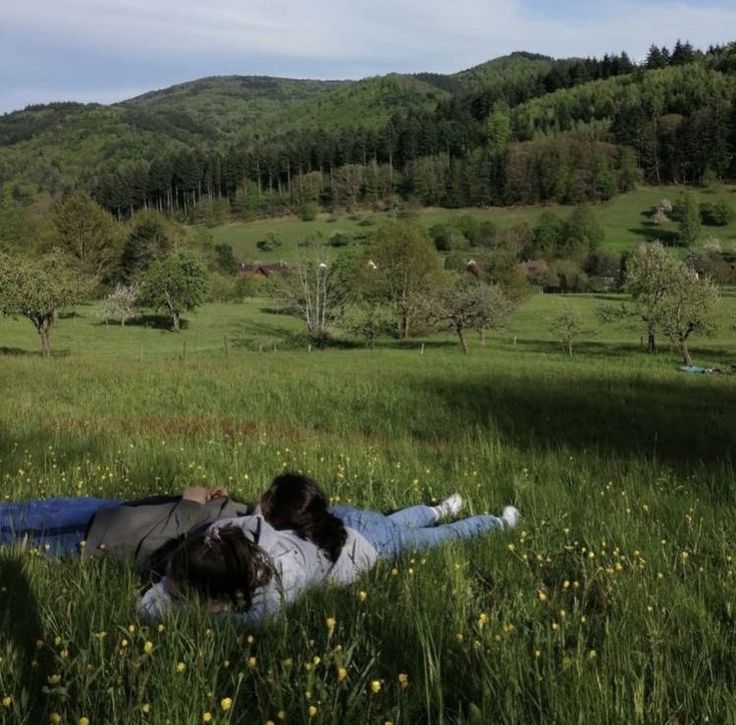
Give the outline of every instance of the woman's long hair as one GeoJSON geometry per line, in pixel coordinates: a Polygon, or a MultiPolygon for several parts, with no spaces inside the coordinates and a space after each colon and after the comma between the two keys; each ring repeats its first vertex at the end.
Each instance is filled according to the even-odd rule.
{"type": "Polygon", "coordinates": [[[269,488],[262,496],[259,503],[262,515],[269,524],[277,530],[292,529],[302,538],[310,541],[324,551],[330,561],[334,563],[338,558],[347,538],[347,534],[343,522],[337,517],[329,512],[327,496],[317,483],[308,477],[288,472],[274,478],[269,488]]]}
{"type": "Polygon", "coordinates": [[[246,610],[250,607],[255,590],[269,582],[275,573],[269,555],[247,538],[241,528],[225,526],[212,530],[203,530],[188,536],[173,554],[168,565],[167,574],[185,596],[191,592],[204,599],[230,603],[239,608],[246,610]]]}

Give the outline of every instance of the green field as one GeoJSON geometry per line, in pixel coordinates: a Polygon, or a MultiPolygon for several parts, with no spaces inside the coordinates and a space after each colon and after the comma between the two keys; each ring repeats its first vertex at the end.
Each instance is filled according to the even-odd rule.
{"type": "MultiPolygon", "coordinates": [[[[320,215],[313,222],[304,222],[295,217],[266,219],[245,223],[232,223],[204,230],[212,236],[214,243],[226,243],[232,245],[238,260],[269,262],[296,258],[303,249],[298,243],[319,235],[323,242],[338,231],[357,239],[364,238],[381,223],[394,217],[384,212],[359,211],[353,214],[320,215]],[[257,247],[258,242],[265,239],[268,233],[277,234],[283,245],[272,251],[264,252],[257,247]]],[[[594,209],[606,234],[604,248],[619,252],[632,249],[659,233],[676,233],[677,225],[673,222],[655,228],[646,214],[660,199],[667,198],[674,203],[685,190],[691,190],[700,201],[722,199],[734,205],[734,186],[720,186],[705,190],[678,186],[647,186],[595,206],[594,209]]],[[[565,217],[572,207],[550,205],[542,207],[537,206],[454,209],[418,209],[415,220],[426,228],[459,215],[468,214],[478,219],[494,221],[501,230],[523,221],[534,225],[542,211],[548,210],[565,217]]],[[[725,249],[736,243],[736,217],[727,227],[703,227],[703,237],[714,236],[721,240],[725,249]]],[[[324,249],[329,255],[340,251],[324,245],[324,249]]]]}
{"type": "MultiPolygon", "coordinates": [[[[600,297],[535,295],[506,326],[464,357],[453,338],[441,335],[401,345],[385,339],[374,352],[357,345],[308,352],[297,321],[272,311],[268,301],[205,306],[179,335],[147,326],[105,326],[91,305],[60,321],[53,338],[55,359],[41,361],[29,322],[0,320],[2,406],[0,410],[0,475],[5,499],[76,494],[130,498],[158,491],[175,493],[191,483],[221,484],[250,500],[284,467],[310,472],[339,501],[384,510],[461,491],[473,513],[517,504],[524,518],[517,530],[380,566],[350,587],[310,593],[292,609],[257,632],[238,631],[226,620],[213,620],[202,612],[174,618],[161,629],[139,620],[135,608],[138,580],[128,567],[108,562],[49,561],[36,553],[6,550],[0,554],[0,601],[4,612],[0,658],[0,712],[7,723],[189,723],[306,723],[735,722],[736,666],[734,471],[736,376],[684,375],[666,344],[655,358],[641,350],[639,329],[626,324],[604,329],[595,323],[595,307],[610,301],[600,297]],[[570,359],[550,335],[548,320],[565,306],[583,312],[586,330],[570,359]]],[[[696,363],[723,366],[736,361],[735,298],[726,295],[720,332],[692,344],[696,363]]]]}

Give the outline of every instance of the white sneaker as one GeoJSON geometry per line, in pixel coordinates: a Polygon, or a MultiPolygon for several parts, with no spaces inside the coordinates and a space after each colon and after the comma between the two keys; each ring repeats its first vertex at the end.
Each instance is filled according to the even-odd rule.
{"type": "Polygon", "coordinates": [[[456,516],[463,510],[465,503],[462,497],[459,493],[454,493],[454,494],[442,501],[437,506],[433,507],[437,515],[438,520],[456,516]]]}
{"type": "Polygon", "coordinates": [[[502,511],[501,520],[503,521],[505,528],[513,528],[517,525],[520,515],[518,509],[513,506],[505,506],[502,511]]]}

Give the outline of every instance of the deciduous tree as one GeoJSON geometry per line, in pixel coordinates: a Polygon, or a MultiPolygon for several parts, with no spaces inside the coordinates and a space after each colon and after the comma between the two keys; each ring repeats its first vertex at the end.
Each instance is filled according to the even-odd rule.
{"type": "Polygon", "coordinates": [[[397,317],[397,329],[400,337],[405,340],[409,336],[411,321],[421,304],[422,297],[436,285],[442,274],[442,263],[433,246],[422,229],[407,223],[392,223],[384,226],[376,233],[368,253],[375,272],[375,293],[394,309],[397,317]]]}
{"type": "Polygon", "coordinates": [[[42,357],[48,358],[51,354],[51,332],[60,310],[70,308],[82,301],[90,290],[90,281],[73,268],[68,258],[58,253],[53,253],[37,259],[30,259],[0,254],[0,313],[12,316],[20,315],[30,320],[40,336],[42,357]]]}
{"type": "Polygon", "coordinates": [[[186,249],[173,254],[162,261],[153,262],[143,277],[138,304],[155,309],[166,309],[171,316],[173,330],[179,332],[181,312],[194,310],[204,302],[208,286],[208,277],[206,268],[200,256],[186,249]]]}

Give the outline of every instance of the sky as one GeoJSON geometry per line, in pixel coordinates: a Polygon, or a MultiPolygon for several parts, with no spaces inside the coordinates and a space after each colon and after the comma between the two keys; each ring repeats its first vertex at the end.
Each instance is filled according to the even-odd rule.
{"type": "Polygon", "coordinates": [[[151,90],[210,75],[266,75],[297,78],[354,79],[391,72],[456,72],[518,49],[560,57],[598,55],[625,50],[636,60],[641,60],[652,43],[671,47],[678,37],[700,47],[736,40],[736,3],[731,0],[599,0],[592,2],[573,0],[281,0],[22,0],[0,0],[0,114],[31,104],[60,100],[111,103],[151,90]]]}

